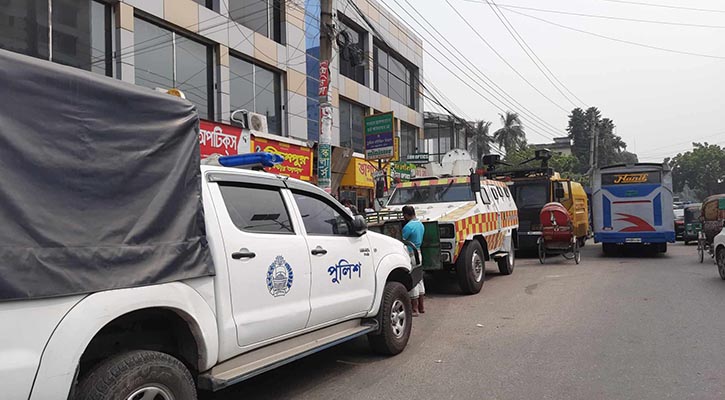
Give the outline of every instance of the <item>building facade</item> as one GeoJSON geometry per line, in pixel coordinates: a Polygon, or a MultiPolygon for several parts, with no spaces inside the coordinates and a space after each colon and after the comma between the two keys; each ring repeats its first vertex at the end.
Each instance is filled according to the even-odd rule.
{"type": "Polygon", "coordinates": [[[556,154],[569,156],[572,155],[572,147],[571,138],[567,137],[555,137],[553,143],[535,144],[532,145],[532,148],[536,150],[548,149],[549,150],[556,154]]]}
{"type": "Polygon", "coordinates": [[[422,73],[422,42],[374,0],[333,0],[333,26],[321,29],[321,0],[7,0],[0,3],[0,48],[6,49],[88,70],[152,89],[178,88],[197,108],[201,119],[229,123],[231,111],[243,109],[266,116],[270,134],[312,142],[317,141],[319,129],[319,79],[320,33],[334,37],[329,70],[333,121],[332,144],[362,152],[362,117],[375,112],[395,111],[403,151],[413,148],[423,125],[418,81],[422,73]]]}

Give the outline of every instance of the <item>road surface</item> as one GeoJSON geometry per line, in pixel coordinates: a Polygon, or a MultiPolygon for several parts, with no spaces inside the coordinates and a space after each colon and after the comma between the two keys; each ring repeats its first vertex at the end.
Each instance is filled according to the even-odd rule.
{"type": "Polygon", "coordinates": [[[634,254],[618,257],[603,258],[600,246],[590,245],[584,247],[582,265],[552,257],[543,267],[536,259],[518,259],[514,275],[498,276],[489,263],[489,273],[482,294],[471,296],[458,295],[456,285],[438,285],[428,298],[426,315],[415,319],[412,337],[404,353],[388,359],[371,355],[364,339],[348,343],[267,373],[205,398],[216,400],[249,399],[656,399],[725,399],[725,282],[719,278],[715,265],[708,259],[702,264],[696,263],[696,248],[678,243],[665,255],[650,256],[634,254]]]}

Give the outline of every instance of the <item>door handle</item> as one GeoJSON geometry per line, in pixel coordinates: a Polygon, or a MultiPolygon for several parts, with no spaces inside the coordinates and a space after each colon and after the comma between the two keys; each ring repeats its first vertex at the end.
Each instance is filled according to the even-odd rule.
{"type": "Polygon", "coordinates": [[[327,254],[327,250],[324,249],[319,246],[318,245],[315,249],[311,250],[311,254],[314,255],[322,255],[327,254]]]}
{"type": "Polygon", "coordinates": [[[233,259],[238,260],[244,258],[253,258],[257,256],[254,252],[250,252],[247,248],[243,248],[236,252],[232,253],[231,256],[233,259]]]}

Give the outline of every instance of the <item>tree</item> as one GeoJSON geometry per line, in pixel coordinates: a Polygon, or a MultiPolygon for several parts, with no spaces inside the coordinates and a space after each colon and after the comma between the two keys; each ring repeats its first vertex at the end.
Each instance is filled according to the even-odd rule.
{"type": "Polygon", "coordinates": [[[582,175],[589,170],[592,133],[597,132],[597,166],[603,166],[621,163],[630,163],[637,162],[637,155],[626,151],[627,146],[620,136],[614,133],[615,125],[612,119],[602,117],[601,112],[595,107],[591,107],[585,111],[579,108],[575,108],[570,115],[568,128],[569,136],[573,141],[572,152],[577,161],[576,172],[582,175]]]}
{"type": "Polygon", "coordinates": [[[705,142],[706,143],[693,143],[693,150],[678,154],[671,159],[665,159],[672,169],[673,177],[673,188],[675,192],[681,192],[686,185],[693,189],[701,199],[713,194],[725,192],[725,148],[705,142]]]}
{"type": "Polygon", "coordinates": [[[492,122],[482,120],[478,120],[474,125],[469,139],[468,148],[471,150],[477,161],[477,167],[480,168],[484,167],[482,163],[483,156],[487,155],[491,151],[491,146],[490,146],[492,139],[489,135],[489,130],[492,122]]]}
{"type": "Polygon", "coordinates": [[[507,154],[512,153],[524,148],[526,145],[526,141],[525,132],[518,114],[514,112],[507,111],[505,114],[500,114],[500,116],[502,127],[495,132],[493,136],[494,141],[502,148],[504,149],[507,154]]]}

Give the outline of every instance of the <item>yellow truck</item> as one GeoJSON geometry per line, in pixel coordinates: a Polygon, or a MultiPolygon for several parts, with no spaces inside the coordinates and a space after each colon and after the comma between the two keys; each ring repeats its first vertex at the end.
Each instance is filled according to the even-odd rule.
{"type": "Polygon", "coordinates": [[[543,163],[540,167],[520,167],[497,172],[495,166],[498,162],[498,156],[485,156],[484,161],[489,167],[486,177],[505,182],[513,195],[518,210],[519,228],[517,232],[517,250],[532,251],[537,250],[537,242],[542,233],[539,221],[539,212],[547,202],[559,202],[569,211],[574,225],[574,231],[580,247],[584,245],[589,231],[589,203],[587,195],[583,187],[580,183],[561,177],[559,173],[548,167],[548,160],[552,154],[546,150],[539,150],[533,159],[526,161],[539,160],[543,163]]]}

